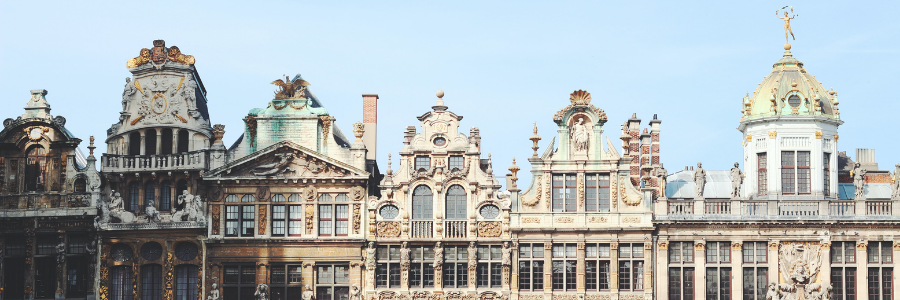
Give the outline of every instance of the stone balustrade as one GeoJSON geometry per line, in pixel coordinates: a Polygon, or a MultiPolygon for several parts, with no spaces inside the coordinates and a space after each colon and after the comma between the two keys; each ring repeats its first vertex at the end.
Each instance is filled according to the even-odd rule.
{"type": "Polygon", "coordinates": [[[671,200],[663,199],[656,201],[654,212],[656,220],[723,219],[751,219],[755,218],[772,219],[785,219],[862,218],[895,218],[900,217],[900,204],[895,205],[893,200],[863,200],[859,201],[823,199],[817,200],[788,200],[784,199],[772,200],[735,200],[717,199],[695,200],[671,200]]]}
{"type": "Polygon", "coordinates": [[[161,155],[125,155],[103,154],[101,164],[102,172],[130,172],[145,171],[168,170],[185,170],[206,169],[208,162],[207,152],[203,151],[195,151],[181,153],[161,155]]]}

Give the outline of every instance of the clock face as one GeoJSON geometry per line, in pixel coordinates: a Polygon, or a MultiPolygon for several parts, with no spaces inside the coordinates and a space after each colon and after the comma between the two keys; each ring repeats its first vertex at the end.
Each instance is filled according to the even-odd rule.
{"type": "Polygon", "coordinates": [[[34,128],[29,131],[29,136],[32,140],[36,140],[40,138],[42,133],[42,130],[39,128],[34,128]]]}

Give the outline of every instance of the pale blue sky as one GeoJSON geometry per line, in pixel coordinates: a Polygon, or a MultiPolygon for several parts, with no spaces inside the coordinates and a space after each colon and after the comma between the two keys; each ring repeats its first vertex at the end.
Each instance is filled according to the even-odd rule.
{"type": "Polygon", "coordinates": [[[400,151],[404,127],[419,124],[415,117],[431,109],[437,88],[446,91],[445,105],[464,118],[461,128],[480,127],[484,152],[492,152],[497,175],[503,175],[513,156],[519,158],[521,185],[528,182],[531,122],[539,122],[542,149],[556,132],[551,115],[568,103],[568,95],[579,88],[591,92],[595,104],[610,116],[604,132],[617,138],[620,124],[634,113],[646,123],[656,112],[662,121],[662,160],[671,172],[700,161],[709,169],[726,169],[741,159],[740,134],[737,130],[743,94],[753,91],[783,53],[783,22],[773,15],[777,9],[789,3],[800,16],[792,23],[795,35],[792,52],[821,82],[839,92],[841,117],[839,148],[855,156],[855,148],[874,148],[882,170],[900,161],[894,121],[900,106],[892,88],[898,84],[900,22],[896,22],[899,2],[801,1],[790,3],[769,1],[688,3],[684,1],[548,2],[429,1],[339,2],[116,1],[87,5],[74,2],[4,1],[0,5],[0,118],[19,116],[32,88],[48,89],[53,114],[67,117],[67,127],[86,142],[90,134],[102,141],[109,125],[117,121],[124,78],[130,75],[124,63],[158,38],[196,57],[196,65],[207,89],[212,122],[226,124],[225,144],[231,145],[243,129],[242,117],[253,107],[265,107],[276,87],[268,83],[284,74],[302,74],[345,132],[362,117],[361,93],[380,94],[378,163],[385,169],[387,153],[400,151]]]}

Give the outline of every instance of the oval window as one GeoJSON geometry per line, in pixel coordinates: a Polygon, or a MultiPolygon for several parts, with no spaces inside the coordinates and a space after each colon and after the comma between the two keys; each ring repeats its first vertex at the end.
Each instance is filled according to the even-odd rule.
{"type": "Polygon", "coordinates": [[[381,216],[385,219],[393,219],[397,217],[399,213],[399,209],[396,206],[392,205],[386,205],[381,208],[380,211],[381,216]]]}
{"type": "Polygon", "coordinates": [[[499,215],[500,211],[498,207],[494,205],[484,205],[480,210],[480,214],[486,219],[496,219],[499,215]]]}
{"type": "Polygon", "coordinates": [[[125,262],[131,260],[133,257],[133,251],[131,247],[125,244],[119,243],[112,246],[110,252],[111,252],[111,256],[115,261],[120,262],[125,262]]]}
{"type": "Polygon", "coordinates": [[[186,261],[190,261],[197,257],[198,253],[198,249],[196,245],[192,243],[188,242],[181,242],[176,245],[175,251],[175,255],[179,260],[186,261]]]}
{"type": "Polygon", "coordinates": [[[141,255],[145,260],[152,261],[157,259],[161,257],[162,251],[162,245],[157,242],[150,241],[144,244],[141,248],[141,255]]]}
{"type": "Polygon", "coordinates": [[[799,106],[801,103],[800,97],[799,97],[796,95],[792,95],[788,98],[788,102],[791,107],[799,107],[799,106]]]}
{"type": "Polygon", "coordinates": [[[438,137],[433,140],[434,145],[437,146],[444,146],[446,143],[446,139],[442,137],[438,137]]]}

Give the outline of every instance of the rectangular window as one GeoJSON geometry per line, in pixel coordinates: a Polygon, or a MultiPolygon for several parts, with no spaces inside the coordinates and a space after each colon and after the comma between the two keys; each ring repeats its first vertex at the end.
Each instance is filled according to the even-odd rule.
{"type": "Polygon", "coordinates": [[[444,246],[445,256],[445,261],[443,267],[443,275],[444,273],[443,284],[444,287],[468,287],[468,275],[467,262],[468,250],[466,246],[444,246]]]}
{"type": "Polygon", "coordinates": [[[256,265],[224,265],[224,278],[222,284],[222,295],[224,295],[224,299],[253,300],[257,298],[254,295],[256,287],[256,265]]]}
{"type": "Polygon", "coordinates": [[[585,281],[586,289],[590,291],[601,291],[610,289],[610,265],[609,244],[588,244],[585,248],[585,281]]]}
{"type": "Polygon", "coordinates": [[[255,233],[255,206],[251,205],[240,205],[241,212],[241,216],[240,220],[241,226],[241,237],[253,237],[255,233]]]}
{"type": "Polygon", "coordinates": [[[449,158],[449,165],[448,167],[451,171],[455,169],[462,170],[464,169],[464,162],[465,160],[463,156],[459,155],[451,155],[449,158]]]}
{"type": "Polygon", "coordinates": [[[194,265],[179,265],[175,267],[175,282],[174,299],[179,300],[189,300],[198,299],[198,282],[199,276],[198,267],[194,265]]]}
{"type": "Polygon", "coordinates": [[[434,261],[434,251],[432,247],[427,245],[425,246],[411,246],[411,260],[409,278],[409,287],[419,287],[421,288],[434,286],[434,279],[435,273],[433,265],[434,261]]]}
{"type": "Polygon", "coordinates": [[[478,262],[476,270],[478,287],[493,287],[497,288],[501,287],[501,245],[483,245],[477,247],[477,258],[478,262]]]}
{"type": "Polygon", "coordinates": [[[823,153],[823,192],[825,196],[830,196],[830,164],[830,153],[823,153]]]}
{"type": "Polygon", "coordinates": [[[33,259],[35,263],[34,276],[34,298],[54,298],[54,294],[56,290],[56,257],[37,257],[33,259]]]}
{"type": "Polygon", "coordinates": [[[795,151],[782,151],[782,165],[781,163],[782,171],[782,194],[796,194],[795,174],[796,170],[795,159],[795,151]]]}
{"type": "Polygon", "coordinates": [[[610,206],[609,174],[587,174],[585,178],[586,182],[585,193],[585,209],[589,212],[609,212],[610,206]]]}
{"type": "Polygon", "coordinates": [[[810,194],[811,186],[811,177],[810,162],[811,160],[809,151],[797,151],[797,172],[798,194],[810,194]]]}
{"type": "Polygon", "coordinates": [[[694,299],[694,267],[669,267],[669,300],[690,300],[694,299]]]}
{"type": "Polygon", "coordinates": [[[576,191],[576,175],[571,174],[553,175],[552,185],[552,208],[554,212],[577,212],[577,207],[576,200],[577,196],[576,191]]]}
{"type": "Polygon", "coordinates": [[[239,215],[240,206],[230,205],[225,207],[225,215],[226,213],[225,220],[226,218],[225,226],[226,224],[225,232],[225,236],[238,236],[238,229],[239,219],[240,213],[239,215]]]}
{"type": "Polygon", "coordinates": [[[415,159],[415,169],[418,170],[423,169],[428,170],[430,167],[430,157],[428,156],[416,156],[415,159]]]}
{"type": "Polygon", "coordinates": [[[274,264],[270,269],[270,292],[272,300],[277,300],[296,299],[302,297],[302,284],[301,286],[302,269],[300,265],[294,264],[274,264]]]}
{"type": "Polygon", "coordinates": [[[638,291],[643,290],[644,257],[643,252],[643,243],[624,243],[619,245],[619,291],[638,291]]]}
{"type": "Polygon", "coordinates": [[[400,245],[382,245],[377,247],[376,252],[376,259],[377,263],[376,274],[376,287],[400,287],[400,280],[401,276],[400,271],[400,245]]]}
{"type": "Polygon", "coordinates": [[[282,205],[273,205],[272,208],[272,227],[271,225],[272,230],[271,235],[274,236],[285,236],[285,231],[286,222],[285,220],[286,214],[285,212],[286,206],[282,205]]]}
{"type": "Polygon", "coordinates": [[[333,231],[332,224],[333,218],[332,213],[333,205],[319,205],[319,223],[318,221],[319,229],[319,236],[328,236],[332,235],[332,229],[333,231]]]}
{"type": "Polygon", "coordinates": [[[66,295],[67,298],[84,298],[87,294],[87,281],[89,272],[93,272],[93,269],[88,268],[89,257],[85,256],[69,256],[69,257],[66,263],[66,286],[67,284],[66,295]]]}
{"type": "Polygon", "coordinates": [[[338,236],[344,236],[348,235],[348,228],[349,212],[348,205],[319,205],[319,236],[329,236],[333,235],[338,236]]]}
{"type": "Polygon", "coordinates": [[[300,236],[302,231],[303,223],[302,218],[303,214],[301,205],[293,205],[289,206],[288,205],[289,211],[288,235],[292,236],[300,236]]]}
{"type": "Polygon", "coordinates": [[[317,265],[316,296],[316,300],[345,300],[349,299],[349,265],[317,265]]]}
{"type": "Polygon", "coordinates": [[[707,263],[726,263],[730,262],[730,242],[708,242],[706,246],[706,253],[707,263]]]}
{"type": "Polygon", "coordinates": [[[751,263],[765,263],[767,254],[766,242],[744,242],[742,246],[742,252],[743,260],[744,264],[751,263]]]}
{"type": "Polygon", "coordinates": [[[767,153],[758,153],[757,156],[758,180],[758,194],[766,194],[767,188],[767,153]]]}
{"type": "Polygon", "coordinates": [[[856,299],[856,267],[844,266],[836,267],[838,266],[832,266],[831,271],[831,283],[833,288],[832,292],[833,296],[832,299],[837,300],[852,300],[856,299]]]}
{"type": "Polygon", "coordinates": [[[868,292],[870,300],[887,300],[891,299],[892,291],[892,267],[869,267],[867,279],[868,281],[868,292]]]}
{"type": "Polygon", "coordinates": [[[743,281],[743,300],[766,300],[765,296],[767,291],[767,267],[744,267],[742,275],[743,281]]]}
{"type": "Polygon", "coordinates": [[[155,264],[141,265],[141,299],[154,300],[162,300],[162,269],[161,265],[155,264]]]}
{"type": "Polygon", "coordinates": [[[543,290],[544,286],[543,275],[544,277],[544,271],[543,250],[544,244],[538,243],[529,244],[527,243],[522,243],[519,248],[519,289],[525,291],[538,291],[543,290]]]}
{"type": "Polygon", "coordinates": [[[669,263],[693,263],[693,254],[694,242],[671,242],[669,249],[669,263]]]}
{"type": "Polygon", "coordinates": [[[111,300],[133,300],[132,275],[131,266],[115,266],[110,268],[109,276],[110,280],[109,287],[109,296],[111,300]]]}
{"type": "Polygon", "coordinates": [[[706,273],[706,299],[711,300],[725,300],[730,299],[731,273],[731,268],[725,267],[708,267],[706,273]]]}

